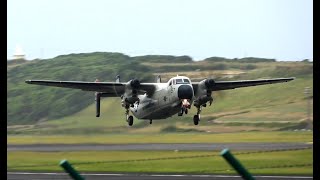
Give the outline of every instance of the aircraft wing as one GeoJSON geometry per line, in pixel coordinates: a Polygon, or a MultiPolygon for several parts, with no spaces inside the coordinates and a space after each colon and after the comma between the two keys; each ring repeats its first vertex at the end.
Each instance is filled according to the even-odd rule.
{"type": "MultiPolygon", "coordinates": [[[[213,91],[225,90],[238,88],[245,87],[262,85],[269,84],[286,82],[296,79],[292,77],[293,78],[284,78],[266,79],[248,80],[229,81],[216,81],[212,84],[211,84],[209,88],[213,91]]],[[[198,85],[198,83],[196,83],[192,85],[194,86],[194,87],[198,85]]]]}
{"type": "MultiPolygon", "coordinates": [[[[103,92],[106,96],[111,97],[118,97],[122,95],[125,91],[125,89],[126,83],[110,82],[95,82],[75,81],[62,81],[42,80],[26,80],[25,82],[29,84],[34,84],[39,85],[50,86],[68,88],[76,89],[80,89],[84,91],[88,91],[103,92]]],[[[151,83],[141,83],[139,89],[140,91],[147,92],[151,94],[154,90],[155,88],[153,84],[151,83]]]]}

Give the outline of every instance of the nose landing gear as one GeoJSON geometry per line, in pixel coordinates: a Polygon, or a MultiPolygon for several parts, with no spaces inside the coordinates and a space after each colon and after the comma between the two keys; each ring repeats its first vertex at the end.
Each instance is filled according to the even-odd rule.
{"type": "Polygon", "coordinates": [[[181,110],[178,114],[178,116],[182,116],[184,114],[182,113],[188,114],[188,108],[189,110],[191,106],[189,100],[187,99],[183,99],[182,102],[181,106],[181,110]]]}

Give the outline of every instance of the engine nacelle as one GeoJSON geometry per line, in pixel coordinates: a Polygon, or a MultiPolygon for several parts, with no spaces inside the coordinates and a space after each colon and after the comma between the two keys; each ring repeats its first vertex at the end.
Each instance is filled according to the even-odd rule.
{"type": "Polygon", "coordinates": [[[205,86],[208,88],[210,88],[214,86],[215,85],[215,81],[212,79],[206,79],[204,82],[205,86]]]}
{"type": "Polygon", "coordinates": [[[133,79],[131,80],[130,80],[128,84],[130,85],[132,89],[138,89],[140,86],[140,81],[137,79],[133,79]]]}
{"type": "Polygon", "coordinates": [[[131,105],[132,104],[137,103],[135,102],[139,102],[139,99],[136,95],[136,97],[130,96],[132,97],[124,97],[124,101],[127,103],[131,105]]]}
{"type": "Polygon", "coordinates": [[[211,88],[215,85],[215,81],[212,79],[206,79],[199,82],[198,87],[196,94],[196,98],[194,102],[194,105],[198,107],[207,103],[208,102],[212,103],[213,99],[211,95],[212,95],[212,91],[211,88]]]}
{"type": "Polygon", "coordinates": [[[194,101],[194,106],[198,107],[207,103],[208,102],[210,102],[210,106],[213,100],[213,98],[211,96],[203,95],[199,97],[194,101]]]}
{"type": "Polygon", "coordinates": [[[198,88],[196,93],[196,97],[201,97],[199,96],[206,95],[211,96],[212,91],[210,89],[215,85],[215,81],[212,79],[206,79],[201,81],[200,81],[198,85],[198,88]]]}
{"type": "Polygon", "coordinates": [[[140,89],[140,81],[137,79],[131,79],[126,85],[126,89],[125,93],[122,97],[122,106],[125,107],[129,107],[129,106],[133,107],[135,103],[139,103],[138,92],[139,87],[140,89]]]}
{"type": "Polygon", "coordinates": [[[128,108],[130,107],[134,107],[135,104],[139,104],[140,100],[136,95],[134,96],[122,96],[122,100],[121,103],[122,107],[128,108]]]}

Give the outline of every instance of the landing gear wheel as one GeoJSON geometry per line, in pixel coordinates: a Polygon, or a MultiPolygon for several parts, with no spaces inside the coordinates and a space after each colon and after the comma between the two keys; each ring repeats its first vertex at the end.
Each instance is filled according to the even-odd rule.
{"type": "Polygon", "coordinates": [[[178,116],[182,116],[184,112],[184,108],[181,108],[180,113],[179,111],[178,116]]]}
{"type": "Polygon", "coordinates": [[[185,114],[188,114],[188,109],[185,109],[185,114]]]}
{"type": "Polygon", "coordinates": [[[200,119],[199,115],[194,115],[193,122],[194,120],[194,125],[198,125],[200,119]]]}
{"type": "Polygon", "coordinates": [[[150,124],[152,124],[152,120],[150,120],[150,124]]]}
{"type": "Polygon", "coordinates": [[[128,120],[128,125],[131,126],[133,125],[133,116],[129,116],[127,120],[128,120]]]}

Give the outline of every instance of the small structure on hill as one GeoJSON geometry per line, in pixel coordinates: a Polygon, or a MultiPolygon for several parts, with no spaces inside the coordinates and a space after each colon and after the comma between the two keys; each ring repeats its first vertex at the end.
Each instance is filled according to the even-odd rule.
{"type": "Polygon", "coordinates": [[[13,60],[21,59],[25,59],[25,55],[24,52],[23,52],[21,47],[19,46],[17,46],[15,52],[13,56],[13,60]]]}

